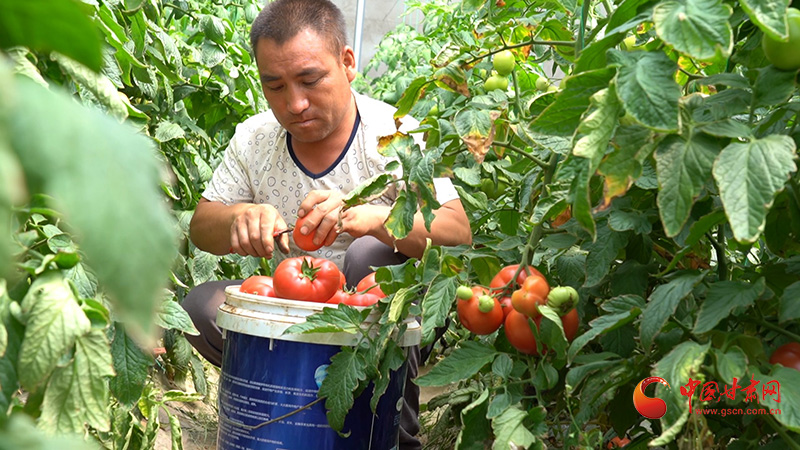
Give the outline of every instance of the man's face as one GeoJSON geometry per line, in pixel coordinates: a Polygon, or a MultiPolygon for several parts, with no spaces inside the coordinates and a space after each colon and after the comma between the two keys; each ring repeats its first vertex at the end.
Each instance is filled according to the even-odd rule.
{"type": "Polygon", "coordinates": [[[345,47],[341,54],[334,55],[326,42],[314,31],[305,29],[280,46],[274,40],[260,39],[256,49],[256,60],[265,97],[279,122],[291,133],[293,139],[302,142],[318,142],[337,132],[350,133],[350,129],[342,131],[343,121],[352,103],[350,84],[355,75],[355,64],[352,49],[345,47]]]}

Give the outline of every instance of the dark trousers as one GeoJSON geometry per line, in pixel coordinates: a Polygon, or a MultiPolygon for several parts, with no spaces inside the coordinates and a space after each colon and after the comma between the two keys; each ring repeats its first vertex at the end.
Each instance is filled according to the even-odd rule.
{"type": "MultiPolygon", "coordinates": [[[[191,290],[182,303],[183,308],[188,312],[200,336],[185,335],[196,350],[211,363],[217,366],[221,366],[223,342],[221,329],[216,325],[216,316],[219,306],[225,302],[224,290],[227,286],[241,284],[241,280],[223,280],[204,283],[191,290]]],[[[404,255],[395,252],[390,247],[371,237],[363,237],[354,241],[347,250],[343,270],[349,285],[354,286],[375,267],[400,264],[407,259],[404,255]]],[[[400,428],[400,450],[418,450],[422,447],[416,436],[419,431],[419,387],[411,381],[418,373],[420,350],[418,346],[409,348],[407,377],[404,395],[404,405],[401,413],[400,428]]]]}

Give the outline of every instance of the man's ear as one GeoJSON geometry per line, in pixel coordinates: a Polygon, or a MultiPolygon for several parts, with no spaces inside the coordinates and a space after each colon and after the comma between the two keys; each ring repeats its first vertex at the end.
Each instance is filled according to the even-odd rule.
{"type": "Polygon", "coordinates": [[[345,46],[342,51],[342,63],[344,67],[347,78],[351,83],[355,78],[356,74],[356,70],[355,55],[353,50],[350,46],[345,46]]]}

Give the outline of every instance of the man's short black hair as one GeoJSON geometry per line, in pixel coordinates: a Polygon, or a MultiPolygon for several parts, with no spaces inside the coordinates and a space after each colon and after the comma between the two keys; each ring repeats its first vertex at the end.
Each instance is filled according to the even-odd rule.
{"type": "Polygon", "coordinates": [[[259,39],[269,39],[279,44],[284,44],[302,30],[309,29],[315,32],[328,41],[328,46],[334,55],[339,55],[347,44],[346,25],[344,17],[340,9],[328,0],[277,0],[267,4],[254,21],[251,28],[250,37],[251,44],[254,53],[259,39]]]}

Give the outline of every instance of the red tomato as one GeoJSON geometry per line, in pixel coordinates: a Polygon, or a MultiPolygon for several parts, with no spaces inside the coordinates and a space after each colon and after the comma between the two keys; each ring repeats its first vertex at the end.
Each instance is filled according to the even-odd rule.
{"type": "MultiPolygon", "coordinates": [[[[536,339],[529,325],[528,317],[514,309],[509,312],[504,323],[506,335],[510,343],[518,350],[523,353],[533,355],[540,354],[536,348],[536,339]]],[[[570,342],[573,341],[577,333],[579,322],[577,310],[573,309],[561,317],[563,327],[566,339],[570,342]]],[[[540,328],[542,317],[543,316],[539,315],[532,318],[537,328],[540,328]]],[[[547,351],[546,347],[542,346],[542,351],[547,351]]]]}
{"type": "Polygon", "coordinates": [[[800,371],[800,343],[795,342],[791,342],[781,346],[776,349],[770,358],[769,362],[772,364],[779,364],[785,367],[794,369],[800,371]]]}
{"type": "Polygon", "coordinates": [[[284,259],[276,268],[273,281],[276,294],[281,298],[317,302],[326,302],[337,292],[341,279],[339,269],[334,263],[326,259],[305,256],[284,259]]]}
{"type": "Polygon", "coordinates": [[[547,303],[547,296],[550,290],[549,286],[545,278],[539,274],[532,274],[525,279],[520,289],[514,291],[511,297],[514,309],[530,317],[534,317],[540,315],[538,307],[547,303]]]}
{"type": "Polygon", "coordinates": [[[343,303],[351,294],[341,289],[338,289],[334,294],[326,303],[335,304],[343,303]]]}
{"type": "Polygon", "coordinates": [[[570,342],[572,342],[577,334],[578,329],[579,325],[579,320],[578,313],[576,309],[572,309],[566,314],[561,317],[562,322],[566,339],[570,342]]]}
{"type": "MultiPolygon", "coordinates": [[[[518,350],[523,353],[531,355],[538,355],[539,353],[536,347],[536,339],[529,325],[528,317],[515,310],[509,312],[504,324],[505,328],[505,332],[509,342],[518,350]]],[[[542,316],[538,316],[533,319],[538,329],[542,316]]]]}
{"type": "Polygon", "coordinates": [[[376,295],[372,293],[354,293],[347,297],[343,302],[344,303],[351,306],[371,306],[379,302],[380,298],[376,295]]]}
{"type": "Polygon", "coordinates": [[[504,316],[504,320],[505,320],[510,312],[510,311],[514,309],[512,304],[512,300],[510,296],[505,296],[499,299],[499,301],[503,310],[504,316]]]}
{"type": "Polygon", "coordinates": [[[315,251],[320,249],[323,245],[322,243],[318,245],[313,243],[313,239],[316,231],[316,229],[312,229],[309,234],[303,235],[300,231],[307,216],[305,216],[296,220],[294,231],[292,233],[293,239],[297,247],[305,251],[315,251]]]}
{"type": "Polygon", "coordinates": [[[242,285],[240,287],[240,292],[251,294],[273,297],[276,297],[273,285],[273,278],[268,276],[263,276],[255,275],[257,276],[252,276],[243,281],[242,285]]]}
{"type": "Polygon", "coordinates": [[[381,289],[379,285],[375,279],[376,272],[372,272],[359,281],[356,287],[357,292],[369,293],[375,295],[379,298],[383,298],[387,296],[381,289]]]}
{"type": "Polygon", "coordinates": [[[611,439],[607,445],[607,449],[621,448],[625,447],[627,445],[631,442],[630,439],[626,438],[620,438],[619,436],[615,436],[615,437],[611,439]]]}
{"type": "Polygon", "coordinates": [[[507,266],[500,270],[491,281],[489,286],[492,291],[502,291],[503,294],[507,294],[509,295],[521,285],[528,276],[535,275],[543,276],[538,270],[531,266],[526,267],[527,270],[521,270],[516,279],[516,284],[508,285],[519,266],[519,264],[507,266]]]}
{"type": "Polygon", "coordinates": [[[498,329],[503,323],[503,311],[499,301],[489,295],[489,291],[486,288],[479,286],[472,287],[473,295],[469,300],[457,300],[457,311],[459,319],[463,326],[473,333],[481,335],[490,334],[498,329]]]}

